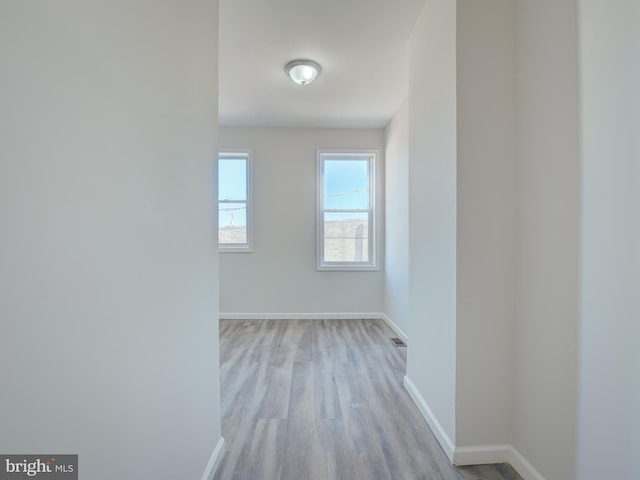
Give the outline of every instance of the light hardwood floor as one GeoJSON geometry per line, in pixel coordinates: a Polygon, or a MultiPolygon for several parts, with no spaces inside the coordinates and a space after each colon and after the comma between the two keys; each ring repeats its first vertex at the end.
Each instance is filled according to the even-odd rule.
{"type": "Polygon", "coordinates": [[[380,479],[403,480],[431,479],[438,480],[516,480],[521,478],[507,464],[457,468],[451,465],[402,385],[406,360],[406,348],[394,346],[389,337],[395,336],[384,322],[375,320],[230,320],[220,322],[222,432],[226,442],[226,454],[216,475],[215,480],[371,480],[380,479]]]}

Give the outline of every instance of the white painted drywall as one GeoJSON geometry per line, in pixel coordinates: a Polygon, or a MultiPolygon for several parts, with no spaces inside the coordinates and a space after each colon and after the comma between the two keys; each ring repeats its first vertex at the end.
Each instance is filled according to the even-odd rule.
{"type": "Polygon", "coordinates": [[[83,0],[37,1],[11,0],[0,3],[0,268],[0,452],[5,453],[79,453],[80,477],[98,480],[200,478],[220,437],[217,326],[217,257],[214,246],[211,172],[216,148],[217,110],[217,2],[188,0],[87,2],[83,0]]]}
{"type": "Polygon", "coordinates": [[[409,278],[409,330],[411,339],[408,351],[407,375],[432,412],[447,438],[455,445],[455,354],[456,332],[456,3],[448,0],[429,0],[419,17],[410,40],[409,149],[409,249],[410,255],[409,278]]]}
{"type": "MultiPolygon", "coordinates": [[[[634,283],[636,292],[640,291],[640,235],[640,215],[637,209],[640,205],[640,135],[635,135],[635,159],[633,173],[636,185],[634,202],[636,209],[633,213],[635,220],[635,249],[632,255],[635,259],[634,283]]],[[[640,127],[640,93],[637,87],[640,83],[640,37],[637,26],[640,25],[640,2],[631,2],[633,6],[632,16],[635,20],[635,34],[632,40],[634,46],[633,51],[635,56],[633,61],[634,65],[634,84],[636,88],[631,99],[635,105],[635,117],[636,133],[640,127]]],[[[631,452],[640,452],[640,409],[635,408],[630,419],[632,432],[631,445],[631,452]]],[[[635,347],[635,370],[633,378],[634,390],[634,405],[640,405],[640,349],[635,347]]],[[[640,472],[640,455],[634,455],[631,460],[631,472],[640,472]]],[[[640,295],[635,295],[635,318],[640,318],[640,295]]],[[[636,322],[634,338],[640,338],[640,322],[636,322]]]]}
{"type": "Polygon", "coordinates": [[[637,477],[640,430],[640,417],[638,413],[640,382],[640,360],[638,348],[640,310],[638,309],[640,241],[638,230],[640,223],[639,178],[640,152],[638,141],[640,111],[638,107],[640,56],[638,46],[640,22],[637,2],[629,0],[600,1],[580,0],[580,4],[582,158],[582,211],[580,377],[578,476],[580,480],[611,478],[630,480],[637,477]]]}
{"type": "MultiPolygon", "coordinates": [[[[253,172],[254,232],[252,253],[220,253],[220,311],[224,314],[357,313],[383,312],[383,271],[355,272],[316,271],[316,152],[318,148],[345,149],[377,149],[380,153],[377,163],[379,180],[384,170],[384,129],[375,129],[233,128],[220,128],[220,145],[224,148],[253,148],[253,172]]],[[[382,206],[384,191],[380,186],[377,205],[382,206]]],[[[381,238],[380,251],[385,251],[381,238]]],[[[380,228],[385,227],[381,217],[380,228]]]]}
{"type": "Polygon", "coordinates": [[[385,251],[384,312],[398,327],[404,334],[408,336],[409,310],[409,294],[408,289],[409,267],[409,122],[408,101],[405,100],[387,127],[385,133],[385,242],[385,251]]]}
{"type": "Polygon", "coordinates": [[[518,172],[518,317],[516,326],[514,446],[546,479],[575,479],[576,434],[579,236],[579,190],[580,166],[578,132],[578,59],[576,2],[572,0],[518,0],[516,4],[517,138],[518,172]]]}
{"type": "Polygon", "coordinates": [[[457,320],[456,353],[456,447],[507,444],[512,442],[514,323],[515,317],[516,241],[514,23],[514,3],[510,0],[458,0],[457,6],[457,320]]]}
{"type": "Polygon", "coordinates": [[[426,412],[446,436],[443,446],[480,454],[488,442],[513,442],[520,465],[549,479],[633,478],[639,466],[637,451],[640,447],[640,355],[635,341],[640,333],[639,316],[640,226],[640,141],[638,135],[640,67],[640,5],[629,0],[611,2],[573,1],[457,2],[457,75],[450,70],[451,6],[429,0],[412,36],[410,100],[410,333],[408,377],[426,412]],[[456,99],[444,85],[457,82],[457,131],[448,125],[456,99]],[[447,230],[452,198],[457,200],[457,230],[447,230]],[[452,276],[448,266],[455,265],[457,290],[443,287],[452,276]],[[440,309],[432,322],[434,310],[454,297],[457,309],[440,309]],[[455,390],[449,382],[452,363],[455,367],[455,390]],[[457,171],[443,160],[457,157],[457,171]],[[457,196],[451,184],[450,178],[457,178],[457,196]],[[455,414],[450,407],[449,399],[456,398],[455,414]],[[516,169],[509,160],[515,148],[516,169]],[[442,297],[426,301],[434,291],[442,297]],[[440,217],[427,207],[439,207],[440,217]],[[446,141],[455,138],[457,150],[446,141]],[[432,277],[445,282],[437,286],[432,277]],[[515,72],[515,89],[510,77],[515,72]],[[440,262],[431,259],[437,252],[440,262]]]}

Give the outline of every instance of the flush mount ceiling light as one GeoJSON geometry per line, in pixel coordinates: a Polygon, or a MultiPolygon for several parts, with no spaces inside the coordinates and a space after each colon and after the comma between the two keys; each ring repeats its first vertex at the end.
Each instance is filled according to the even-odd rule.
{"type": "Polygon", "coordinates": [[[321,67],[318,63],[311,60],[298,59],[290,62],[285,66],[285,72],[294,82],[303,86],[312,83],[317,77],[321,71],[321,67]]]}

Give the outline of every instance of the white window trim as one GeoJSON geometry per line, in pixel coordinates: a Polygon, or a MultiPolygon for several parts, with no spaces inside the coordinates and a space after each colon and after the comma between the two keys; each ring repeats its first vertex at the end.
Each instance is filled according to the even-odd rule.
{"type": "Polygon", "coordinates": [[[380,271],[379,255],[380,240],[379,221],[381,203],[377,196],[379,179],[378,168],[379,151],[362,149],[317,149],[317,197],[316,206],[317,210],[316,237],[317,244],[316,251],[316,267],[318,271],[380,271]],[[323,195],[324,163],[323,159],[325,156],[356,157],[369,157],[368,169],[370,186],[369,195],[369,230],[368,234],[369,242],[369,262],[324,262],[324,200],[323,195]]]}
{"type": "MultiPolygon", "coordinates": [[[[246,220],[247,226],[247,242],[243,244],[222,244],[218,243],[218,249],[220,253],[248,253],[253,252],[253,155],[253,149],[221,149],[218,154],[218,158],[216,162],[216,179],[218,172],[218,160],[221,158],[246,158],[247,162],[247,197],[246,201],[247,211],[247,216],[246,220]]],[[[218,197],[216,200],[216,225],[218,224],[217,220],[219,215],[219,207],[221,202],[218,197]]],[[[230,200],[228,202],[237,203],[239,201],[230,200]]],[[[217,230],[216,236],[220,235],[217,230]]]]}

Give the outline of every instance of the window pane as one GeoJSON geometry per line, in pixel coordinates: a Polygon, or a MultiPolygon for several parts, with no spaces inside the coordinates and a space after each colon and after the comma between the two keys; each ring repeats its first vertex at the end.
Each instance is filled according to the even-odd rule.
{"type": "Polygon", "coordinates": [[[369,197],[368,160],[364,159],[350,160],[325,160],[324,165],[324,209],[369,209],[369,197]]]}
{"type": "Polygon", "coordinates": [[[219,203],[219,244],[247,244],[247,208],[246,203],[219,203]]]}
{"type": "Polygon", "coordinates": [[[247,160],[243,158],[220,158],[218,164],[218,200],[247,200],[247,160]]]}
{"type": "Polygon", "coordinates": [[[368,240],[368,213],[355,213],[351,212],[337,213],[324,213],[324,262],[365,262],[369,261],[368,240]]]}

